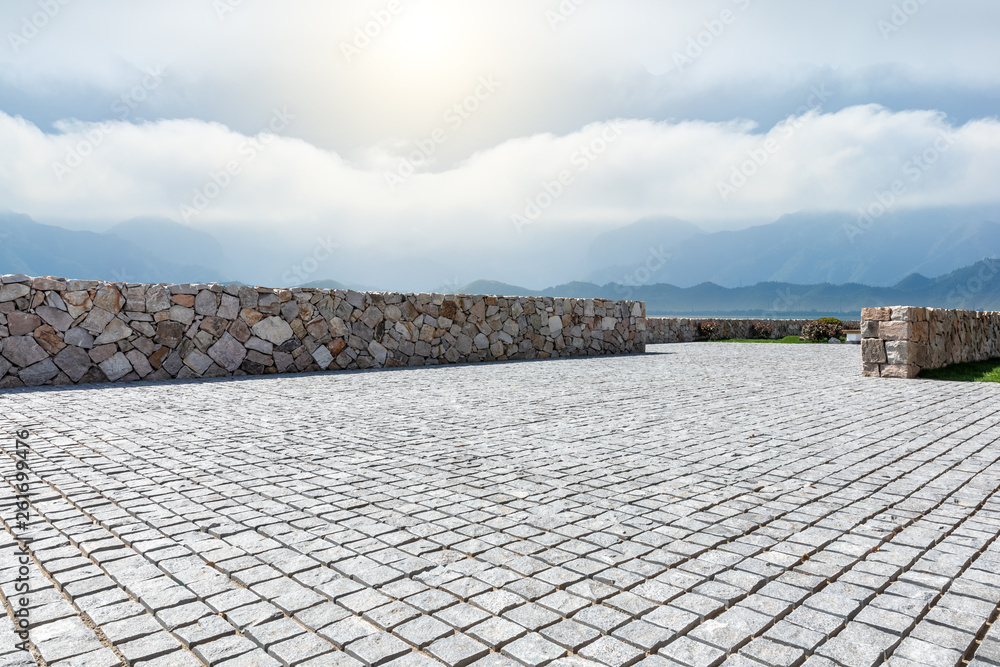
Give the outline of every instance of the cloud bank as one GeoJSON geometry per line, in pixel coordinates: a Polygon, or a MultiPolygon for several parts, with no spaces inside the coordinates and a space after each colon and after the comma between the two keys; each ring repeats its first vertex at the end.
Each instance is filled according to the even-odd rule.
{"type": "Polygon", "coordinates": [[[58,133],[46,133],[27,121],[0,113],[0,154],[17,158],[0,160],[0,194],[8,208],[44,219],[120,220],[139,215],[162,215],[196,226],[230,223],[336,232],[345,243],[363,243],[374,235],[409,243],[460,237],[472,242],[515,240],[541,229],[571,228],[578,223],[620,224],[663,211],[697,222],[774,218],[798,210],[856,210],[899,181],[906,186],[897,203],[905,208],[997,202],[1000,173],[1000,122],[990,118],[952,126],[941,114],[929,111],[894,112],[869,104],[826,114],[814,109],[765,129],[748,122],[660,122],[626,119],[591,124],[565,135],[541,134],[508,141],[441,170],[420,149],[401,156],[371,148],[369,166],[356,165],[336,153],[285,135],[298,119],[293,109],[275,109],[256,134],[245,135],[219,124],[187,119],[150,122],[60,123],[58,133]]]}

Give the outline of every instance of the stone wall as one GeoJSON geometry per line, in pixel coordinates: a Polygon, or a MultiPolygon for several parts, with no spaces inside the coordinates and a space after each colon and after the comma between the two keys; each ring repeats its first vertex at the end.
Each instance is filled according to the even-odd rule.
{"type": "MultiPolygon", "coordinates": [[[[726,339],[730,338],[743,339],[750,337],[751,324],[755,322],[767,322],[774,328],[773,338],[800,335],[802,328],[805,324],[815,320],[801,319],[749,319],[701,318],[697,319],[679,318],[647,318],[646,327],[647,331],[646,344],[657,344],[699,341],[699,325],[704,322],[715,322],[719,331],[718,337],[726,339]]],[[[858,329],[861,324],[857,321],[844,321],[844,329],[858,329]]]]}
{"type": "Polygon", "coordinates": [[[862,335],[863,375],[874,377],[915,378],[922,369],[933,369],[959,363],[1000,358],[1000,312],[986,312],[914,307],[893,307],[889,308],[867,308],[862,311],[862,335]]]}
{"type": "Polygon", "coordinates": [[[217,285],[152,285],[13,275],[0,277],[0,387],[250,375],[628,353],[644,351],[645,315],[642,302],[560,298],[383,293],[314,289],[279,289],[217,285]]]}

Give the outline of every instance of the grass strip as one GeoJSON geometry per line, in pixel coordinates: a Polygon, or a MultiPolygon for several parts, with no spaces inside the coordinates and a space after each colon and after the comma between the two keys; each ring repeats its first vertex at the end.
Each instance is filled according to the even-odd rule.
{"type": "Polygon", "coordinates": [[[788,336],[780,339],[725,339],[709,342],[734,343],[762,343],[773,344],[777,343],[784,344],[828,344],[828,341],[816,341],[803,339],[798,336],[788,336]]]}
{"type": "Polygon", "coordinates": [[[1000,382],[1000,359],[962,363],[936,369],[925,369],[919,374],[920,378],[948,381],[981,382],[1000,382]]]}

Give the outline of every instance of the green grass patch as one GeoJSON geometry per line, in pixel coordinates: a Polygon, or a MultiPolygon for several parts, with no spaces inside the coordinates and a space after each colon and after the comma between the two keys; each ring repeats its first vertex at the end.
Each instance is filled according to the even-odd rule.
{"type": "Polygon", "coordinates": [[[794,344],[828,344],[828,341],[815,341],[802,339],[798,336],[789,336],[779,339],[726,339],[710,342],[721,342],[756,343],[767,343],[771,344],[775,343],[794,344]]]}
{"type": "Polygon", "coordinates": [[[1000,358],[991,360],[958,364],[936,369],[925,369],[919,374],[920,378],[948,381],[981,382],[1000,382],[1000,358]]]}

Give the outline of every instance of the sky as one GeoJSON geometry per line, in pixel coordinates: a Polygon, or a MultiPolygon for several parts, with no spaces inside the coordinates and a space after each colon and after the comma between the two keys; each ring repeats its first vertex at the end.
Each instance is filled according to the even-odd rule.
{"type": "Polygon", "coordinates": [[[99,230],[136,216],[163,216],[239,243],[266,236],[306,252],[312,244],[333,240],[345,252],[414,260],[453,254],[465,259],[454,280],[477,279],[475,257],[531,248],[510,276],[530,265],[535,279],[546,280],[547,257],[603,231],[649,216],[674,216],[713,230],[765,223],[798,211],[854,211],[904,179],[909,185],[903,207],[995,204],[1000,196],[1000,43],[995,36],[1000,4],[990,0],[843,0],[676,0],[388,0],[263,2],[259,0],[4,0],[0,13],[0,208],[71,228],[99,230]]]}

